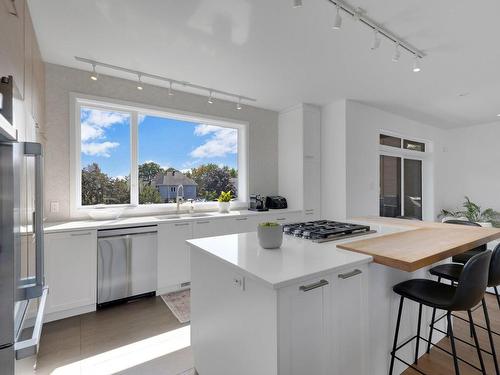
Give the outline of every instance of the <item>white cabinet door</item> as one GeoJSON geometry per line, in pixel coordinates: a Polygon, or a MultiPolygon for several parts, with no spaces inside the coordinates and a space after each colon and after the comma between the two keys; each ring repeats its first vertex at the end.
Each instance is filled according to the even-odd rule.
{"type": "Polygon", "coordinates": [[[308,374],[323,375],[336,373],[328,370],[329,342],[329,329],[330,323],[328,319],[331,292],[328,278],[316,278],[301,284],[283,288],[279,293],[279,374],[284,375],[301,375],[308,374]]]}
{"type": "Polygon", "coordinates": [[[229,224],[227,234],[233,234],[240,233],[253,232],[257,231],[257,227],[258,223],[265,221],[265,219],[256,215],[257,216],[243,216],[229,219],[229,224]]]}
{"type": "Polygon", "coordinates": [[[193,238],[199,238],[224,235],[232,233],[230,229],[232,225],[230,218],[225,218],[223,219],[201,220],[194,221],[193,234],[193,238]]]}
{"type": "Polygon", "coordinates": [[[180,284],[190,281],[190,271],[189,246],[185,241],[191,239],[193,235],[193,226],[191,222],[180,222],[178,223],[168,223],[158,225],[158,291],[161,293],[169,289],[176,289],[180,287],[180,284]]]}
{"type": "Polygon", "coordinates": [[[47,314],[96,304],[97,254],[97,232],[93,230],[62,233],[49,234],[45,235],[45,273],[46,283],[49,287],[46,309],[47,314]]]}
{"type": "Polygon", "coordinates": [[[320,163],[314,160],[304,159],[304,212],[306,220],[320,220],[321,191],[320,188],[321,183],[320,170],[320,163]]]}
{"type": "Polygon", "coordinates": [[[357,374],[361,375],[368,374],[367,357],[368,328],[367,326],[368,318],[367,314],[368,308],[366,305],[368,288],[366,276],[367,272],[366,266],[361,266],[346,270],[333,275],[332,279],[331,296],[331,300],[339,302],[332,304],[331,312],[332,332],[331,334],[334,339],[335,347],[332,348],[332,361],[331,365],[333,374],[357,374]]]}
{"type": "Polygon", "coordinates": [[[321,117],[319,108],[308,106],[304,108],[303,119],[303,137],[304,143],[303,147],[304,158],[319,161],[320,157],[320,153],[321,141],[320,135],[321,117]]]}

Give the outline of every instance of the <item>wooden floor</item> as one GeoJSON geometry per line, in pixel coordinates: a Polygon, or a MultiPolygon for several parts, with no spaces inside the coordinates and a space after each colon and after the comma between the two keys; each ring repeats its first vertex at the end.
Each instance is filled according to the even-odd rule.
{"type": "MultiPolygon", "coordinates": [[[[451,375],[455,373],[452,357],[436,348],[432,348],[431,353],[420,358],[417,367],[422,371],[428,374],[435,375],[451,375]]],[[[486,297],[491,324],[493,330],[500,333],[500,311],[494,296],[487,294],[486,297]]],[[[479,361],[475,349],[463,343],[456,341],[457,350],[458,356],[463,358],[479,367],[479,361]]],[[[472,343],[474,342],[470,335],[468,323],[455,318],[453,323],[455,336],[472,343]]],[[[489,340],[486,331],[479,328],[477,330],[480,346],[486,350],[490,350],[489,340]]],[[[487,353],[483,353],[487,374],[495,374],[494,364],[491,356],[487,353]]],[[[466,364],[460,362],[460,375],[476,375],[481,373],[466,364]]],[[[484,317],[482,307],[473,312],[473,317],[476,323],[485,326],[484,321],[484,317]]],[[[497,357],[500,362],[500,335],[494,335],[494,340],[497,353],[497,357]]],[[[438,345],[452,352],[449,340],[445,337],[438,345]]],[[[420,374],[412,369],[408,369],[402,374],[407,375],[420,374]]],[[[466,313],[459,316],[467,317],[466,313]]]]}
{"type": "Polygon", "coordinates": [[[126,304],[108,308],[95,312],[44,324],[36,372],[32,370],[33,358],[16,362],[16,375],[41,374],[65,375],[104,374],[118,373],[123,374],[138,374],[189,375],[194,374],[192,354],[189,346],[160,356],[163,344],[148,343],[154,338],[166,333],[174,333],[181,328],[189,329],[189,324],[180,324],[164,303],[160,297],[151,297],[126,304]],[[143,349],[146,359],[142,364],[140,357],[128,368],[115,371],[110,364],[113,360],[123,366],[123,357],[129,354],[119,352],[131,345],[129,352],[139,352],[143,349]]]}

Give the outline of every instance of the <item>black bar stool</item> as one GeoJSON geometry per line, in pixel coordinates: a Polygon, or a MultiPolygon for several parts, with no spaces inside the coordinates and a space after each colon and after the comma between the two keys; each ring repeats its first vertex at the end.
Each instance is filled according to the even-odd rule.
{"type": "MultiPolygon", "coordinates": [[[[450,263],[436,266],[429,270],[430,274],[438,277],[438,283],[442,278],[454,282],[458,282],[465,266],[458,263],[450,263]]],[[[495,290],[498,304],[499,298],[497,290],[498,285],[500,285],[500,244],[495,247],[492,253],[488,274],[488,282],[487,287],[493,287],[495,290]]],[[[485,319],[486,327],[475,325],[487,330],[490,344],[491,352],[487,352],[493,356],[496,374],[500,375],[500,369],[499,367],[492,333],[496,333],[492,331],[487,306],[484,297],[481,302],[485,319]]],[[[435,321],[436,310],[434,307],[430,327],[429,340],[427,350],[429,353],[435,321]]]]}
{"type": "MultiPolygon", "coordinates": [[[[465,264],[469,260],[475,255],[483,251],[487,250],[487,245],[483,245],[463,253],[453,256],[452,259],[453,262],[465,264]]],[[[443,222],[447,224],[452,224],[469,226],[482,227],[477,223],[469,221],[454,219],[450,219],[443,222]]]]}
{"type": "Polygon", "coordinates": [[[416,348],[414,362],[415,366],[418,361],[419,341],[429,341],[420,336],[421,317],[423,305],[447,311],[447,318],[450,335],[452,353],[436,345],[435,347],[452,355],[455,369],[455,374],[459,375],[458,359],[464,362],[486,374],[483,358],[474,326],[473,327],[473,336],[481,369],[469,362],[457,357],[455,343],[451,321],[451,311],[467,311],[471,323],[472,319],[471,309],[483,299],[488,280],[488,270],[490,263],[491,251],[484,251],[471,258],[464,267],[460,276],[457,287],[426,279],[414,279],[405,281],[394,286],[393,291],[401,296],[390,364],[389,375],[393,373],[395,358],[404,363],[420,373],[425,374],[413,365],[396,356],[397,351],[416,338],[416,348]],[[398,346],[398,337],[403,306],[404,297],[419,303],[419,310],[417,335],[398,346]]]}

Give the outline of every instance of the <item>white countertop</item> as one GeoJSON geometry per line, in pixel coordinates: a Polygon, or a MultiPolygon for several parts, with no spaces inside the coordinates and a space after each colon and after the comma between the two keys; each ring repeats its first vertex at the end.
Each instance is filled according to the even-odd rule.
{"type": "MultiPolygon", "coordinates": [[[[259,280],[276,289],[314,277],[328,274],[343,269],[372,262],[372,257],[366,255],[338,249],[336,245],[342,242],[352,241],[352,238],[341,241],[318,243],[303,239],[285,235],[281,249],[267,250],[260,247],[256,232],[188,240],[187,242],[196,248],[234,267],[240,272],[254,279],[259,280]]],[[[362,237],[376,236],[381,234],[373,234],[362,237]]]]}
{"type": "Polygon", "coordinates": [[[105,229],[128,226],[153,225],[168,222],[178,222],[214,219],[220,219],[241,216],[246,216],[294,213],[302,212],[300,210],[286,209],[279,209],[260,212],[245,210],[237,210],[224,214],[216,212],[197,212],[194,214],[184,214],[178,215],[174,213],[168,214],[162,214],[146,216],[128,217],[120,218],[113,220],[82,220],[74,221],[54,222],[44,223],[44,233],[63,232],[81,230],[105,229]]]}

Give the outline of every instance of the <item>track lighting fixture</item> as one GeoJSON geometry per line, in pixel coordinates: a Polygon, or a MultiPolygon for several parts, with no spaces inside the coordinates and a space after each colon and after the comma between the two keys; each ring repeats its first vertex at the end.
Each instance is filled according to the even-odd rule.
{"type": "Polygon", "coordinates": [[[98,79],[98,74],[96,72],[96,65],[94,64],[92,64],[92,72],[90,76],[90,79],[94,81],[97,81],[98,79]]]}
{"type": "Polygon", "coordinates": [[[141,77],[141,74],[138,74],[137,90],[142,91],[143,89],[141,77]]]}
{"type": "Polygon", "coordinates": [[[394,53],[392,59],[393,62],[398,62],[400,58],[400,54],[399,43],[396,43],[394,53]]]}
{"type": "Polygon", "coordinates": [[[340,7],[338,4],[336,7],[336,13],[334,18],[334,22],[332,28],[336,30],[341,29],[342,25],[342,18],[340,14],[340,7]]]}
{"type": "Polygon", "coordinates": [[[303,3],[302,4],[302,0],[293,0],[293,8],[298,8],[302,7],[303,3]]]}
{"type": "Polygon", "coordinates": [[[421,71],[420,62],[420,57],[416,54],[414,55],[413,72],[419,72],[421,71]]]}
{"type": "Polygon", "coordinates": [[[373,43],[372,41],[371,49],[374,50],[378,49],[380,47],[381,41],[379,31],[380,30],[376,29],[374,31],[373,43]]]}
{"type": "Polygon", "coordinates": [[[127,68],[81,57],[75,56],[75,59],[80,62],[90,65],[92,70],[89,77],[94,81],[98,80],[99,76],[96,71],[96,67],[102,67],[111,70],[125,73],[137,78],[136,83],[136,88],[140,91],[144,89],[143,84],[142,77],[146,77],[151,80],[157,81],[166,82],[169,86],[161,85],[168,90],[168,96],[173,96],[177,93],[173,89],[173,85],[184,87],[199,91],[204,95],[209,91],[208,101],[210,104],[214,103],[216,95],[219,95],[223,98],[227,98],[236,105],[236,109],[238,110],[242,108],[242,102],[255,102],[256,99],[236,93],[229,92],[215,89],[197,84],[182,80],[179,80],[168,77],[127,68]]]}

